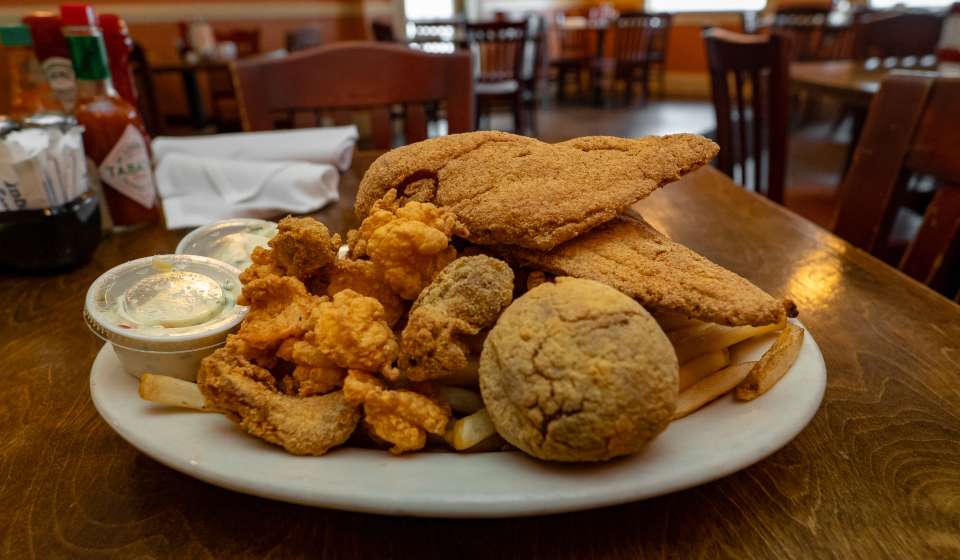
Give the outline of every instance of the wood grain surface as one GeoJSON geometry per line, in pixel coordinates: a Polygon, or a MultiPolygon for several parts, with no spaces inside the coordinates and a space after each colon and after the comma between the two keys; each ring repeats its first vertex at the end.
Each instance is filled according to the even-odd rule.
{"type": "MultiPolygon", "coordinates": [[[[4,381],[0,423],[0,558],[476,558],[960,558],[960,307],[810,223],[742,189],[713,169],[705,169],[649,197],[636,208],[671,236],[758,283],[772,293],[793,298],[827,360],[828,386],[822,407],[808,428],[786,447],[753,467],[704,486],[647,501],[581,513],[512,520],[441,520],[378,517],[290,505],[247,496],[209,485],[164,467],[136,451],[99,418],[90,401],[87,374],[101,342],[88,332],[80,318],[85,289],[100,273],[127,259],[171,251],[182,234],[155,227],[106,239],[89,265],[63,275],[28,277],[0,276],[0,371],[4,381]]],[[[342,202],[318,214],[335,230],[355,224],[351,208],[359,174],[372,160],[361,153],[341,184],[342,202]]]]}

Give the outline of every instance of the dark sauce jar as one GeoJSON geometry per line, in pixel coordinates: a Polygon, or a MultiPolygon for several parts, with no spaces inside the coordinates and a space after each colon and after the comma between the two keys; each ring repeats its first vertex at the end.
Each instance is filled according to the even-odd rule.
{"type": "MultiPolygon", "coordinates": [[[[88,190],[65,204],[44,208],[0,211],[0,271],[19,273],[45,273],[62,271],[84,264],[90,260],[101,238],[101,215],[97,196],[92,191],[88,190]]],[[[8,123],[0,118],[0,139],[7,133],[20,128],[57,128],[64,132],[76,123],[71,118],[61,114],[36,114],[20,122],[8,123]]]]}
{"type": "Polygon", "coordinates": [[[98,201],[95,195],[89,191],[65,205],[42,209],[0,212],[0,269],[11,272],[36,273],[61,271],[89,262],[101,238],[101,221],[98,201]]]}

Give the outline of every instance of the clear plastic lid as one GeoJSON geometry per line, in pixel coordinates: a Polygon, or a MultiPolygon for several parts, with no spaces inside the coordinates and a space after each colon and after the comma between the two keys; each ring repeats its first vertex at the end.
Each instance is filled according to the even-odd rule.
{"type": "Polygon", "coordinates": [[[267,242],[277,233],[277,224],[266,220],[238,218],[219,221],[196,229],[185,236],[178,245],[175,252],[179,254],[199,255],[217,259],[243,270],[250,264],[250,255],[256,246],[267,246],[267,242]]]}
{"type": "Polygon", "coordinates": [[[235,303],[241,289],[238,269],[217,259],[190,255],[161,255],[129,261],[108,271],[95,280],[87,291],[84,316],[89,327],[104,340],[132,349],[166,352],[191,350],[218,344],[240,323],[248,309],[235,303]]]}

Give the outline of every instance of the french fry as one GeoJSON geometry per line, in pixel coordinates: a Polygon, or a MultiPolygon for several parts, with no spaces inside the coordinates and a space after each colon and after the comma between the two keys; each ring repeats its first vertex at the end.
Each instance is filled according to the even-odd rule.
{"type": "Polygon", "coordinates": [[[205,405],[205,398],[195,383],[168,376],[145,373],[140,376],[139,394],[142,399],[160,404],[205,411],[214,411],[205,405]]]}
{"type": "Polygon", "coordinates": [[[442,384],[463,387],[475,388],[479,386],[479,377],[478,373],[479,365],[479,359],[472,355],[468,357],[468,362],[466,366],[459,370],[451,372],[434,380],[435,381],[442,384]]]}
{"type": "Polygon", "coordinates": [[[673,345],[679,362],[684,363],[695,357],[724,348],[728,347],[753,337],[782,329],[785,324],[781,322],[757,327],[753,326],[739,326],[733,327],[710,323],[699,324],[667,333],[668,337],[673,345]]]}
{"type": "Polygon", "coordinates": [[[732,390],[747,376],[756,362],[745,362],[747,363],[736,364],[709,375],[680,393],[673,419],[678,419],[688,415],[732,390]]]}
{"type": "Polygon", "coordinates": [[[471,415],[460,419],[455,422],[452,431],[452,435],[449,441],[452,440],[452,446],[457,450],[467,450],[481,443],[490,437],[498,435],[496,430],[485,408],[471,415]]]}
{"type": "Polygon", "coordinates": [[[672,312],[659,312],[654,315],[655,320],[657,321],[664,332],[668,332],[696,325],[701,323],[701,321],[687,317],[683,314],[672,312]]]}
{"type": "Polygon", "coordinates": [[[438,385],[436,388],[439,393],[450,405],[455,412],[466,414],[472,414],[484,408],[484,404],[480,395],[475,391],[453,386],[438,385]]]}
{"type": "Polygon", "coordinates": [[[730,362],[730,354],[727,348],[722,349],[707,353],[692,359],[679,367],[679,390],[682,391],[688,388],[709,374],[720,370],[728,366],[730,362]]]}
{"type": "Polygon", "coordinates": [[[739,400],[752,400],[763,394],[776,384],[790,368],[796,360],[801,349],[804,335],[804,329],[789,323],[773,344],[754,366],[746,377],[736,388],[735,397],[739,400]]]}

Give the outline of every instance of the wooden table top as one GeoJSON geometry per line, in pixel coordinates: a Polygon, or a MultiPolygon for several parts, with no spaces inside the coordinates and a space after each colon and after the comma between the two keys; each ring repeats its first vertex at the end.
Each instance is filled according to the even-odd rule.
{"type": "MultiPolygon", "coordinates": [[[[828,385],[823,405],[809,426],[791,443],[759,464],[710,484],[643,502],[573,514],[510,520],[440,520],[380,517],[296,506],[243,495],[203,483],[158,464],[123,441],[96,413],[88,392],[88,371],[101,344],[84,326],[80,315],[85,289],[100,273],[128,259],[172,251],[184,231],[168,232],[158,226],[105,239],[90,264],[67,274],[44,277],[0,276],[0,371],[5,381],[0,424],[0,558],[198,557],[247,558],[317,556],[332,558],[484,557],[555,558],[718,557],[757,558],[941,558],[960,552],[960,307],[803,219],[737,186],[714,169],[704,169],[649,197],[636,208],[669,235],[751,279],[775,295],[793,297],[827,361],[828,385]]],[[[356,224],[351,208],[359,176],[373,156],[360,153],[341,183],[342,201],[318,214],[335,230],[356,224]]]]}
{"type": "MultiPolygon", "coordinates": [[[[793,62],[790,67],[790,80],[794,89],[804,89],[837,98],[851,105],[866,108],[879,89],[883,78],[894,69],[907,70],[937,70],[936,66],[932,65],[932,60],[919,60],[915,65],[894,67],[887,66],[879,59],[864,60],[846,60],[803,62],[793,62]]],[[[949,69],[940,71],[949,73],[949,69]]]]}

